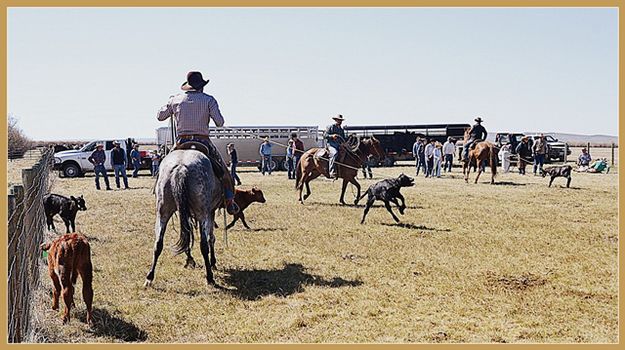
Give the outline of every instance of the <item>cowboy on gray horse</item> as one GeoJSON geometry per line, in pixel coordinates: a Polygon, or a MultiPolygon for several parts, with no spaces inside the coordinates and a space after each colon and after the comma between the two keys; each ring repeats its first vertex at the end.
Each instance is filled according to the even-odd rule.
{"type": "Polygon", "coordinates": [[[166,105],[159,110],[157,117],[158,121],[163,121],[170,117],[174,118],[176,123],[177,143],[176,147],[179,147],[185,143],[190,141],[202,143],[208,150],[207,156],[223,170],[220,175],[223,174],[220,179],[223,184],[227,210],[232,216],[240,210],[234,201],[234,185],[225,163],[209,138],[209,123],[211,119],[215,122],[216,126],[220,127],[224,125],[224,120],[220,112],[217,102],[213,96],[203,93],[203,88],[210,80],[204,80],[200,72],[193,71],[188,73],[186,81],[182,84],[181,89],[186,92],[171,97],[166,105]]]}
{"type": "Polygon", "coordinates": [[[463,152],[464,160],[467,161],[469,160],[468,152],[471,146],[478,140],[485,140],[487,136],[487,132],[485,128],[481,124],[483,120],[479,116],[473,121],[477,122],[471,128],[469,132],[469,139],[463,146],[463,152]]]}
{"type": "Polygon", "coordinates": [[[330,177],[334,177],[336,179],[338,175],[335,162],[339,152],[340,145],[346,141],[346,137],[345,132],[341,125],[344,119],[340,114],[333,118],[336,124],[329,125],[326,129],[324,133],[324,139],[326,140],[327,146],[329,153],[329,169],[330,177]]]}

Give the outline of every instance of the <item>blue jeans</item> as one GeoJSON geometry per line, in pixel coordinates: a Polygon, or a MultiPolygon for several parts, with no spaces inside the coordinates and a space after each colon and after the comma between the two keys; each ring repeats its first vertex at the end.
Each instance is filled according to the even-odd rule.
{"type": "Polygon", "coordinates": [[[466,161],[468,161],[469,157],[468,151],[471,146],[475,141],[473,138],[470,138],[463,146],[463,159],[466,161]]]}
{"type": "Polygon", "coordinates": [[[545,154],[535,154],[534,160],[533,173],[536,174],[537,172],[537,168],[538,168],[542,171],[545,158],[545,154]]]}
{"type": "Polygon", "coordinates": [[[434,175],[434,159],[435,158],[431,157],[427,159],[426,164],[426,168],[425,177],[429,177],[434,175]]]}
{"type": "Polygon", "coordinates": [[[96,189],[100,190],[100,185],[99,178],[101,175],[104,179],[104,181],[107,189],[110,189],[110,186],[108,178],[106,169],[104,165],[97,165],[94,167],[95,177],[96,189]]]}
{"type": "Polygon", "coordinates": [[[241,181],[236,172],[237,165],[236,163],[232,163],[231,166],[231,176],[235,182],[236,183],[239,185],[241,185],[241,181]]]}
{"type": "Polygon", "coordinates": [[[126,168],[125,164],[116,164],[113,166],[114,170],[116,186],[118,188],[120,188],[120,175],[121,177],[122,175],[125,188],[128,188],[128,181],[126,173],[126,168]]]}
{"type": "Polygon", "coordinates": [[[433,163],[434,163],[433,166],[432,176],[440,177],[441,175],[441,159],[439,158],[434,158],[433,163]]]}
{"type": "Polygon", "coordinates": [[[418,176],[421,168],[422,168],[425,175],[426,171],[426,167],[425,156],[422,154],[421,154],[417,157],[416,158],[416,176],[418,176]]]}
{"type": "Polygon", "coordinates": [[[157,176],[159,169],[159,164],[154,164],[153,162],[151,170],[151,174],[153,177],[157,176]]]}
{"type": "Polygon", "coordinates": [[[272,156],[270,155],[263,155],[262,157],[261,168],[261,173],[264,175],[266,171],[270,176],[271,172],[271,166],[272,156]]]}
{"type": "Polygon", "coordinates": [[[288,178],[290,179],[294,179],[295,177],[295,158],[293,157],[289,158],[288,156],[286,159],[287,164],[288,178]]]}
{"type": "Polygon", "coordinates": [[[137,161],[134,161],[133,164],[133,168],[134,168],[132,176],[134,178],[138,177],[138,172],[140,168],[141,163],[137,161]]]}
{"type": "Polygon", "coordinates": [[[328,144],[329,156],[329,165],[328,169],[331,175],[336,173],[336,164],[335,166],[336,159],[338,155],[338,150],[340,146],[337,144],[330,143],[328,144]]]}
{"type": "Polygon", "coordinates": [[[451,172],[452,168],[453,158],[453,154],[445,154],[444,157],[445,157],[444,170],[448,172],[451,172]]]}

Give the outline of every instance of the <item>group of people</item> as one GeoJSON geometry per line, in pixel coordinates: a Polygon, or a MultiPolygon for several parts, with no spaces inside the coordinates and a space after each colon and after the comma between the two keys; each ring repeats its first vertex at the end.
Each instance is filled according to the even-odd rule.
{"type": "MultiPolygon", "coordinates": [[[[304,144],[298,137],[297,133],[292,133],[286,146],[286,152],[285,157],[288,176],[289,179],[295,179],[295,172],[296,166],[304,151],[304,144]]],[[[273,166],[272,165],[272,150],[273,146],[268,137],[265,137],[259,148],[259,154],[261,158],[261,163],[260,172],[264,175],[271,175],[273,166]]],[[[234,163],[234,161],[231,154],[231,163],[234,163]]],[[[233,147],[235,145],[229,144],[233,147]]]]}
{"type": "Polygon", "coordinates": [[[456,142],[452,137],[448,137],[447,141],[443,144],[433,138],[428,140],[417,136],[416,142],[413,145],[412,151],[416,162],[416,176],[418,176],[422,168],[425,178],[432,177],[441,178],[441,167],[444,172],[452,172],[453,158],[456,148],[455,144],[456,142]]]}
{"type": "Polygon", "coordinates": [[[524,175],[526,174],[526,166],[531,163],[533,163],[533,174],[536,176],[542,173],[544,163],[548,153],[548,149],[544,134],[542,134],[534,141],[528,136],[523,136],[520,143],[515,144],[515,139],[511,136],[510,141],[500,148],[499,155],[502,161],[502,167],[505,173],[510,171],[512,153],[516,154],[518,158],[517,166],[519,174],[524,175]]]}
{"type": "MultiPolygon", "coordinates": [[[[124,185],[124,189],[129,189],[128,178],[126,171],[128,161],[125,149],[121,148],[119,141],[113,141],[113,148],[110,154],[110,164],[113,169],[117,188],[120,189],[122,180],[124,185]]],[[[104,144],[98,143],[94,152],[87,158],[94,166],[96,190],[101,190],[100,177],[104,177],[104,182],[107,190],[112,190],[109,181],[105,164],[107,158],[104,149],[104,144]]],[[[134,144],[133,149],[130,153],[130,156],[133,167],[132,177],[137,179],[141,164],[141,158],[138,144],[134,144]]],[[[161,156],[155,149],[150,156],[152,163],[151,174],[154,178],[157,174],[161,156]]]]}

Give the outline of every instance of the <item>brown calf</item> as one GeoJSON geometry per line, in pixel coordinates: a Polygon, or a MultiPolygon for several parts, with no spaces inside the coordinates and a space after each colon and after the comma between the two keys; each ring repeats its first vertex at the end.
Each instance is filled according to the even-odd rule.
{"type": "MultiPolygon", "coordinates": [[[[245,220],[244,211],[249,205],[255,202],[264,203],[266,202],[263,192],[258,188],[255,185],[252,189],[246,190],[235,189],[235,197],[234,199],[240,209],[238,213],[234,215],[234,219],[231,223],[227,225],[227,229],[231,228],[240,218],[245,228],[250,229],[245,220]]],[[[215,227],[218,227],[216,223],[215,221],[215,227]]]]}
{"type": "Polygon", "coordinates": [[[85,235],[75,234],[66,234],[51,242],[41,244],[41,249],[48,252],[48,262],[49,274],[52,280],[54,288],[53,293],[53,301],[52,310],[58,310],[59,304],[59,298],[61,291],[65,305],[63,319],[64,325],[70,321],[70,309],[73,303],[74,288],[78,275],[82,277],[83,286],[82,290],[84,299],[87,309],[87,323],[92,326],[92,303],[93,299],[92,278],[92,266],[90,254],[90,247],[85,235]]]}

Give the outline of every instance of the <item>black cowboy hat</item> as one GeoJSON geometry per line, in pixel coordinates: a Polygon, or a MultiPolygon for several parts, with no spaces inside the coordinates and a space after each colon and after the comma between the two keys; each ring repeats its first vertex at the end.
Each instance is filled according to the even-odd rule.
{"type": "Polygon", "coordinates": [[[186,91],[195,90],[199,90],[205,86],[209,81],[210,80],[204,80],[202,76],[201,72],[196,71],[192,71],[187,73],[187,77],[186,82],[182,83],[181,89],[186,91]]]}
{"type": "Polygon", "coordinates": [[[474,119],[474,121],[480,123],[484,121],[480,118],[482,117],[476,117],[478,118],[474,119]]]}
{"type": "Polygon", "coordinates": [[[336,116],[331,118],[335,120],[339,120],[343,121],[346,119],[340,114],[339,114],[336,116]]]}

